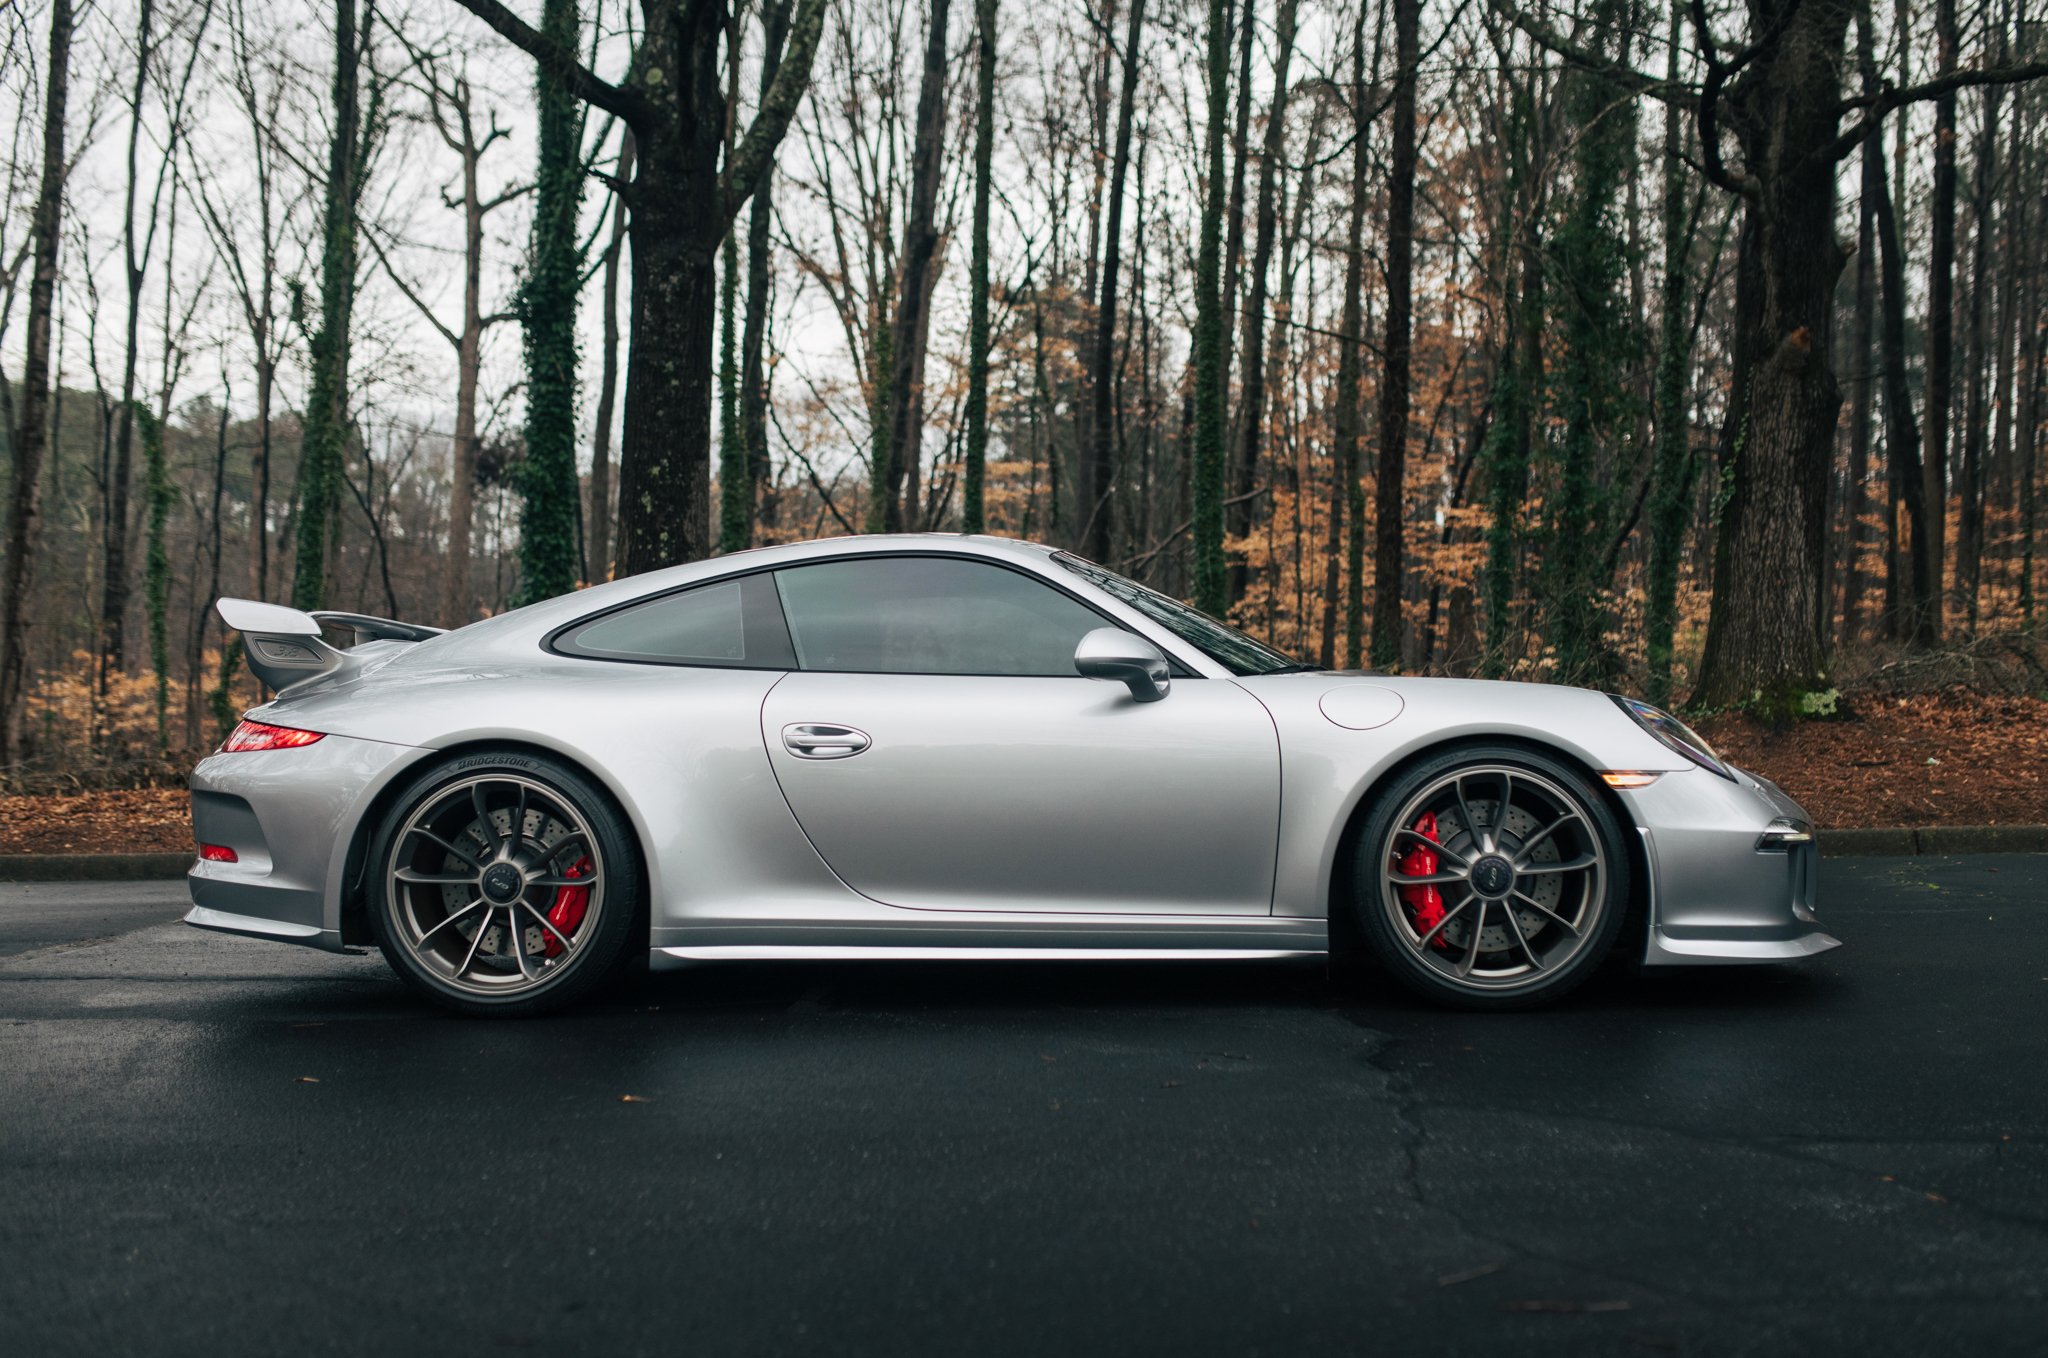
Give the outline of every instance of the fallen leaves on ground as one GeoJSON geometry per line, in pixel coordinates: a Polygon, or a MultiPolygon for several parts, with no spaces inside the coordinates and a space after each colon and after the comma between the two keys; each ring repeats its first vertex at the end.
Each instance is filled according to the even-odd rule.
{"type": "Polygon", "coordinates": [[[0,853],[92,854],[96,853],[182,852],[195,850],[189,817],[189,793],[181,787],[86,792],[72,795],[0,795],[0,853]]]}
{"type": "Polygon", "coordinates": [[[1963,689],[1904,697],[1852,696],[1846,718],[1802,722],[1777,735],[1747,716],[1725,716],[1701,722],[1701,731],[1725,757],[1780,784],[1823,828],[2024,825],[2048,823],[2048,702],[2035,697],[1980,695],[1963,689]]]}

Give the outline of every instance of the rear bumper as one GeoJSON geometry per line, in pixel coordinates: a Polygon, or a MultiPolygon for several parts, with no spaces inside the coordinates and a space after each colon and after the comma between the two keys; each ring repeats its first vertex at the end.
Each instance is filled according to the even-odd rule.
{"type": "Polygon", "coordinates": [[[1649,787],[1625,794],[1635,818],[1649,868],[1648,897],[1650,920],[1643,962],[1648,966],[1759,963],[1803,960],[1841,945],[1822,928],[1818,915],[1818,854],[1807,813],[1775,786],[1737,769],[1735,782],[1703,770],[1666,775],[1649,787]]]}
{"type": "Polygon", "coordinates": [[[355,829],[379,791],[429,750],[328,734],[315,744],[296,749],[213,755],[199,764],[191,776],[194,834],[199,843],[223,845],[236,851],[236,863],[196,860],[187,876],[193,906],[184,921],[201,928],[345,952],[341,913],[349,845],[355,829]]]}

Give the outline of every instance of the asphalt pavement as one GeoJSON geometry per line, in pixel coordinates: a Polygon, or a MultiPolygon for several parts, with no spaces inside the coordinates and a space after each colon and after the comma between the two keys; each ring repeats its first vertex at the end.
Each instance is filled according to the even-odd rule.
{"type": "Polygon", "coordinates": [[[2041,1354],[2048,1341],[2048,856],[1827,861],[1821,913],[1848,946],[1804,967],[1607,976],[1556,1010],[1503,1016],[1454,1015],[1290,964],[726,964],[661,975],[611,1003],[549,1020],[486,1023],[444,1016],[409,998],[375,956],[341,957],[185,929],[178,885],[0,887],[0,1354],[1338,1354],[2041,1354]]]}

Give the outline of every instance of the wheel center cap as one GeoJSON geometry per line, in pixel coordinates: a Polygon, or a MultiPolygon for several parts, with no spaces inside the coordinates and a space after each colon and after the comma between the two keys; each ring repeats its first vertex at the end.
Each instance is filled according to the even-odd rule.
{"type": "Polygon", "coordinates": [[[1508,895],[1515,884],[1515,874],[1512,866],[1503,856],[1489,855],[1479,859],[1472,867],[1470,879],[1475,890],[1489,898],[1499,898],[1508,895]]]}
{"type": "Polygon", "coordinates": [[[525,880],[523,873],[509,863],[497,863],[487,869],[481,878],[481,886],[485,895],[494,902],[501,903],[509,902],[522,892],[525,880]]]}

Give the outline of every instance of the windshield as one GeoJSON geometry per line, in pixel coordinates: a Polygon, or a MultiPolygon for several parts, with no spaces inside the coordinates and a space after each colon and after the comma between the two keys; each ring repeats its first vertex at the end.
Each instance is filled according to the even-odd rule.
{"type": "Polygon", "coordinates": [[[1107,593],[1147,616],[1237,675],[1248,676],[1316,668],[1303,665],[1182,602],[1067,553],[1059,551],[1053,557],[1060,565],[1094,584],[1107,593]]]}

